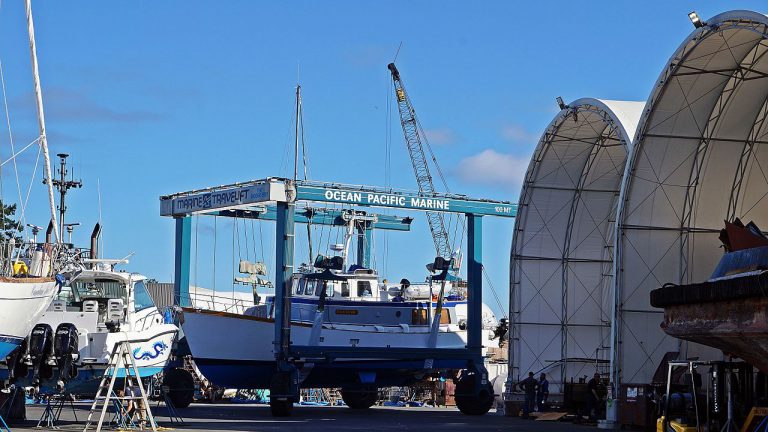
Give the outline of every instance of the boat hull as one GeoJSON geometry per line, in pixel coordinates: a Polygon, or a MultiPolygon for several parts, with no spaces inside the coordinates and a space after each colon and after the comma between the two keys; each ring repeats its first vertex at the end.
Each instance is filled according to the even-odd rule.
{"type": "Polygon", "coordinates": [[[662,329],[670,336],[713,347],[740,358],[760,369],[763,373],[768,373],[768,315],[768,298],[747,298],[719,302],[677,305],[665,307],[662,329]]]}
{"type": "MultiPolygon", "coordinates": [[[[206,378],[220,386],[231,388],[268,388],[276,367],[273,343],[274,337],[274,321],[270,319],[215,312],[185,309],[184,314],[183,328],[196,364],[206,378]]],[[[347,384],[369,383],[379,386],[407,385],[420,379],[426,373],[467,367],[467,360],[434,359],[428,368],[424,360],[400,359],[356,359],[352,358],[326,363],[299,362],[301,382],[301,387],[338,387],[347,384]]],[[[426,347],[429,335],[427,327],[397,327],[365,326],[365,331],[354,330],[352,326],[325,326],[321,331],[316,346],[342,346],[408,348],[426,347]]],[[[438,334],[436,348],[466,348],[466,331],[443,328],[438,334]]],[[[312,331],[312,326],[304,323],[293,323],[291,330],[291,341],[298,345],[308,345],[312,331]]]]}
{"type": "MultiPolygon", "coordinates": [[[[172,344],[178,330],[176,326],[171,324],[159,324],[139,332],[117,332],[108,334],[104,348],[103,356],[95,361],[78,365],[78,372],[76,377],[66,381],[63,391],[80,394],[95,393],[106,370],[109,359],[109,355],[118,341],[141,341],[139,342],[131,342],[131,352],[141,377],[153,376],[162,371],[169,362],[172,344]]],[[[57,391],[56,384],[59,379],[57,370],[55,371],[53,377],[44,381],[40,387],[42,392],[52,392],[57,391]]],[[[31,386],[33,379],[31,372],[25,377],[17,377],[15,383],[22,386],[31,386]]],[[[8,370],[4,368],[0,370],[0,378],[8,379],[8,370]]],[[[125,370],[121,368],[117,372],[118,378],[124,378],[125,370]]]]}
{"type": "Polygon", "coordinates": [[[669,335],[681,339],[716,348],[727,354],[740,358],[750,363],[764,372],[768,374],[768,298],[765,294],[768,290],[768,271],[754,274],[742,275],[688,285],[671,285],[651,291],[651,302],[652,306],[664,309],[664,321],[660,324],[663,331],[669,335]]]}
{"type": "Polygon", "coordinates": [[[23,279],[10,281],[4,278],[0,282],[0,327],[0,359],[3,359],[19,346],[23,340],[30,332],[48,307],[57,291],[56,281],[49,279],[35,279],[28,282],[23,279]]]}

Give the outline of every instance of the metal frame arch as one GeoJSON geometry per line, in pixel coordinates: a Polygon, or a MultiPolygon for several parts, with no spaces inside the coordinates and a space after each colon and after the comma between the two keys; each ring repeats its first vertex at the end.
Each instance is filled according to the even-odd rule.
{"type": "Polygon", "coordinates": [[[644,106],[644,102],[604,101],[584,97],[572,102],[555,116],[540,139],[528,168],[521,192],[511,251],[509,356],[510,366],[507,388],[534,364],[538,370],[557,375],[550,380],[554,393],[568,377],[580,376],[584,369],[608,362],[609,321],[612,293],[606,291],[613,286],[605,280],[611,277],[614,215],[628,148],[644,106]],[[547,329],[546,345],[531,346],[526,342],[528,330],[547,329]],[[543,236],[549,237],[549,242],[556,245],[554,254],[537,254],[535,244],[543,236]],[[526,319],[526,308],[536,308],[543,305],[548,316],[536,322],[526,319]],[[535,280],[526,275],[526,267],[537,267],[531,271],[541,273],[541,268],[547,267],[546,276],[535,280]],[[581,346],[575,334],[589,333],[589,346],[581,346]],[[543,210],[536,207],[548,200],[557,202],[558,208],[543,210]],[[580,309],[593,306],[597,312],[576,316],[580,309]],[[588,253],[580,249],[586,241],[593,248],[588,253]],[[523,305],[523,290],[530,299],[523,305]],[[557,284],[554,290],[544,285],[557,284]],[[542,290],[550,291],[551,296],[542,294],[542,290]],[[590,214],[591,209],[596,207],[597,214],[590,214]],[[581,280],[588,273],[590,281],[581,280]]]}
{"type": "Polygon", "coordinates": [[[617,390],[625,377],[630,382],[647,382],[661,357],[663,348],[702,349],[666,338],[658,327],[641,328],[643,319],[650,323],[658,310],[631,310],[626,304],[633,295],[636,300],[647,294],[653,279],[679,283],[699,278],[708,268],[709,260],[719,252],[708,253],[707,247],[718,230],[709,221],[713,214],[702,212],[713,199],[712,175],[718,167],[730,194],[723,200],[722,218],[737,216],[742,204],[739,198],[749,188],[745,173],[756,159],[754,146],[761,141],[760,130],[764,128],[768,87],[759,89],[762,93],[743,89],[746,82],[768,78],[765,55],[768,48],[768,16],[748,11],[731,11],[713,17],[701,28],[694,30],[680,45],[663,69],[651,95],[634,139],[635,144],[628,156],[619,202],[615,235],[614,282],[615,299],[612,312],[611,365],[613,388],[617,390]],[[627,370],[622,345],[627,338],[635,338],[632,344],[641,346],[647,356],[647,365],[636,370],[627,370]],[[691,151],[678,149],[679,164],[667,173],[664,159],[676,144],[691,151]],[[648,276],[630,282],[627,276],[630,267],[635,274],[647,270],[648,276]],[[653,130],[669,120],[674,126],[663,126],[673,131],[665,134],[653,130]],[[734,156],[718,154],[725,145],[732,145],[734,156]],[[626,321],[636,312],[645,316],[633,324],[626,321]],[[669,111],[675,96],[680,103],[680,111],[669,111]],[[684,115],[690,115],[695,127],[686,126],[684,115]],[[746,120],[742,126],[734,120],[738,114],[733,110],[740,110],[738,116],[746,120]],[[718,42],[712,37],[722,37],[722,50],[715,49],[718,42]],[[658,250],[643,257],[643,245],[649,252],[653,246],[658,250]],[[650,174],[657,177],[655,189],[651,184],[650,174]],[[698,130],[690,134],[680,134],[686,128],[698,130]],[[756,37],[744,37],[741,31],[753,33],[756,37]],[[746,97],[751,97],[754,104],[745,104],[746,97]],[[672,213],[663,213],[665,205],[672,213]],[[712,88],[700,95],[708,86],[712,88]]]}

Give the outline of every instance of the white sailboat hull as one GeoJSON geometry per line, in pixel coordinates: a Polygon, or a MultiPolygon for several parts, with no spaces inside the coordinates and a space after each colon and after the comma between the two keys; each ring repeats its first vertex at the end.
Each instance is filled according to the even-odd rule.
{"type": "Polygon", "coordinates": [[[35,282],[27,282],[22,279],[11,282],[4,280],[0,281],[0,359],[3,359],[14,350],[31,331],[48,307],[57,291],[56,281],[42,278],[33,280],[35,282]]]}

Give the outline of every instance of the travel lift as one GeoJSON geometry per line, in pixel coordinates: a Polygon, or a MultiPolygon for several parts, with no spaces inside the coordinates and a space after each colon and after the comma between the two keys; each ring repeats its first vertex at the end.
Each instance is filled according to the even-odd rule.
{"type": "MultiPolygon", "coordinates": [[[[275,337],[277,368],[270,390],[272,415],[289,415],[294,402],[299,401],[299,375],[295,362],[301,358],[328,362],[341,358],[413,359],[425,362],[425,369],[429,369],[435,358],[466,361],[466,371],[457,386],[456,394],[457,404],[465,414],[484,414],[492,406],[486,402],[493,397],[482,355],[482,216],[514,218],[518,205],[505,202],[469,198],[463,195],[398,191],[394,189],[269,177],[265,179],[178,193],[161,197],[161,215],[176,219],[174,299],[179,306],[189,306],[191,231],[191,215],[210,215],[272,219],[276,220],[275,337]],[[296,221],[315,223],[313,218],[295,214],[297,202],[319,202],[353,206],[395,208],[411,210],[465,214],[467,223],[468,341],[465,349],[429,348],[403,348],[340,346],[304,346],[291,344],[291,278],[294,271],[294,230],[296,221]]],[[[370,252],[363,248],[360,264],[369,264],[370,252]]],[[[365,227],[363,235],[370,240],[374,223],[365,227]]],[[[387,225],[410,224],[410,220],[389,220],[387,225]]],[[[340,215],[328,214],[330,220],[340,215]]]]}

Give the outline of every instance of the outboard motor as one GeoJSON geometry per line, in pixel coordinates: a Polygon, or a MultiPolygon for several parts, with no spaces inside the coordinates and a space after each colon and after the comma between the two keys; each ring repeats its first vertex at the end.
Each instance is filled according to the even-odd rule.
{"type": "Polygon", "coordinates": [[[70,323],[62,323],[57,327],[54,342],[54,353],[58,364],[59,378],[57,382],[57,389],[62,390],[66,382],[77,376],[77,369],[75,363],[79,355],[78,331],[75,325],[70,323]]]}
{"type": "Polygon", "coordinates": [[[50,379],[53,374],[52,364],[54,359],[53,344],[54,337],[52,327],[47,324],[40,323],[34,327],[29,338],[28,351],[24,361],[28,367],[32,367],[33,373],[33,384],[36,386],[40,384],[40,380],[50,379]]]}

